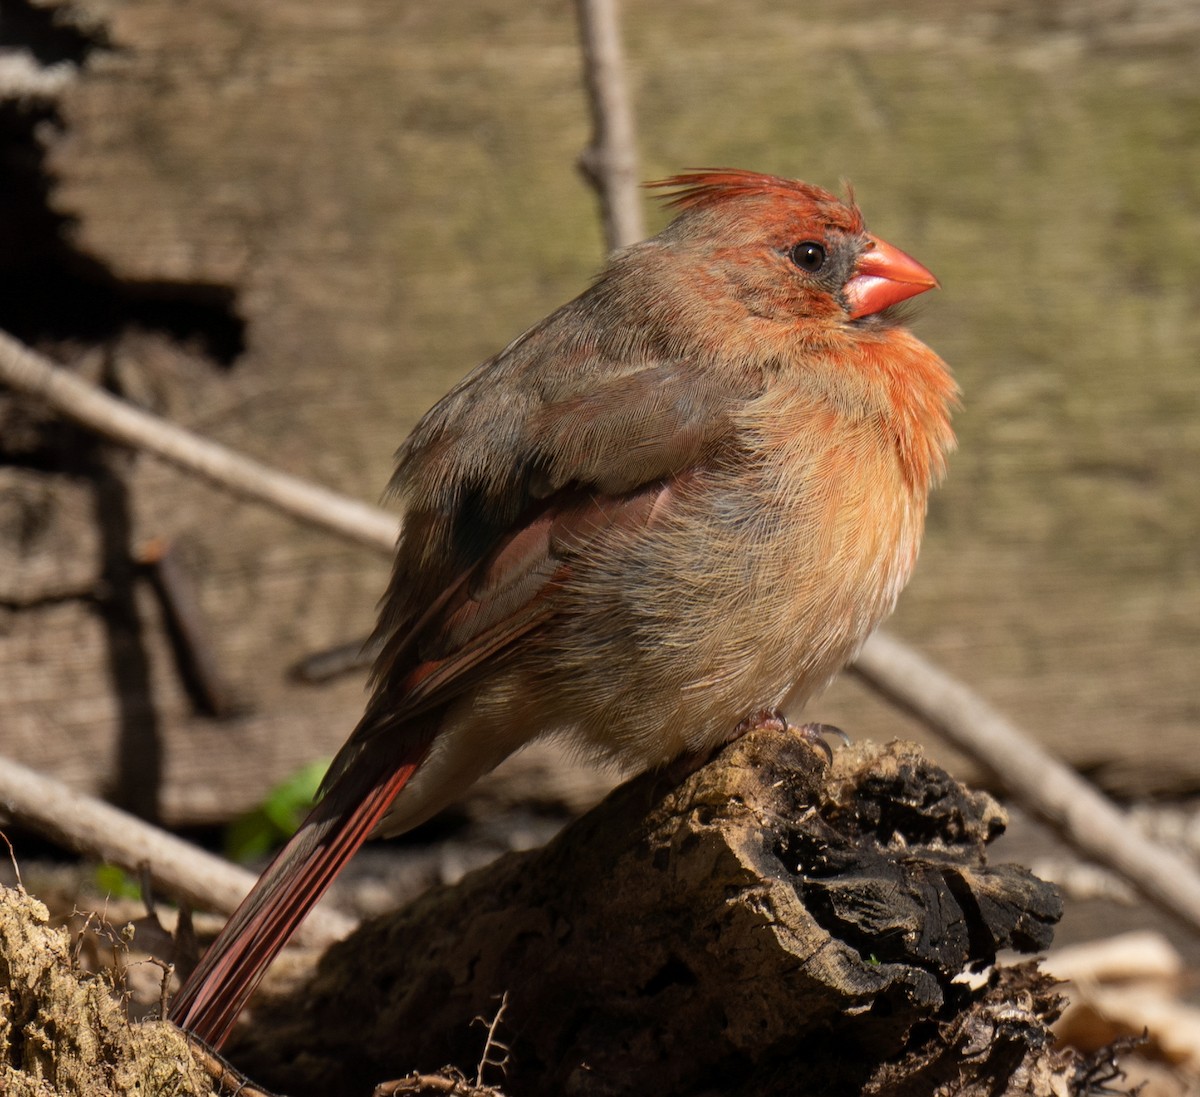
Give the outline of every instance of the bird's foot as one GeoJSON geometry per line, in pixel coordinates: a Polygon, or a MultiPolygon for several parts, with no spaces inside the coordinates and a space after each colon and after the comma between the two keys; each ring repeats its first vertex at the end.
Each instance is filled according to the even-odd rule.
{"type": "Polygon", "coordinates": [[[664,778],[672,784],[678,784],[707,764],[728,745],[750,732],[762,729],[797,735],[819,748],[831,765],[833,758],[833,751],[825,737],[829,736],[839,738],[844,745],[850,745],[852,739],[841,729],[832,725],[813,722],[798,726],[790,723],[779,709],[761,709],[742,720],[733,729],[726,740],[709,750],[687,752],[666,765],[662,771],[664,778]]]}
{"type": "Polygon", "coordinates": [[[841,729],[833,725],[811,722],[799,726],[791,724],[779,709],[762,709],[743,720],[737,725],[730,737],[730,742],[753,730],[766,729],[796,734],[819,748],[826,756],[829,763],[833,762],[833,752],[826,737],[831,736],[840,739],[843,745],[849,746],[851,742],[850,737],[841,729]]]}

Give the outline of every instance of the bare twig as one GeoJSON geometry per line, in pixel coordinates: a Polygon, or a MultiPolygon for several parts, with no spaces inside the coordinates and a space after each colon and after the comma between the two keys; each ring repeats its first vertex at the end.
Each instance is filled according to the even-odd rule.
{"type": "Polygon", "coordinates": [[[484,1072],[486,1067],[496,1067],[503,1073],[506,1069],[511,1049],[498,1039],[497,1032],[508,1004],[508,993],[506,989],[501,996],[500,1004],[490,1022],[485,1017],[476,1017],[475,1021],[485,1026],[487,1030],[484,1047],[477,1069],[475,1084],[476,1088],[484,1086],[484,1072]],[[497,1049],[503,1054],[498,1058],[494,1058],[493,1053],[497,1049]]]}
{"type": "Polygon", "coordinates": [[[162,974],[159,987],[158,1016],[164,1019],[167,1015],[171,983],[175,970],[175,965],[162,960],[155,956],[148,956],[146,960],[138,963],[148,963],[159,967],[162,974]]]}
{"type": "Polygon", "coordinates": [[[580,156],[579,167],[598,193],[602,209],[606,240],[609,251],[640,241],[645,234],[640,195],[634,119],[627,88],[618,21],[617,0],[576,0],[585,62],[585,74],[593,125],[592,143],[580,156]]]}
{"type": "Polygon", "coordinates": [[[23,884],[19,864],[13,847],[11,842],[3,831],[0,831],[0,840],[2,840],[7,848],[10,862],[14,872],[14,876],[18,887],[23,889],[23,884]]]}
{"type": "Polygon", "coordinates": [[[1162,933],[1148,930],[1136,930],[1117,935],[1051,950],[1041,961],[1042,969],[1058,979],[1079,983],[1155,981],[1162,985],[1174,985],[1177,989],[1186,972],[1185,962],[1178,951],[1162,933]]]}
{"type": "Polygon", "coordinates": [[[139,560],[147,570],[161,602],[185,687],[202,710],[219,719],[231,717],[239,710],[233,689],[222,672],[216,651],[193,584],[173,544],[165,538],[158,537],[143,545],[139,553],[139,560]]]}
{"type": "Polygon", "coordinates": [[[0,331],[0,381],[18,391],[47,401],[56,411],[110,439],[146,451],[229,490],[267,504],[290,515],[363,544],[391,551],[395,542],[398,521],[384,511],[268,467],[141,410],[96,388],[0,331]]]}
{"type": "Polygon", "coordinates": [[[278,1097],[274,1093],[259,1087],[195,1036],[185,1030],[182,1034],[194,1059],[208,1075],[219,1097],[278,1097]]]}
{"type": "Polygon", "coordinates": [[[405,1094],[414,1097],[424,1097],[429,1094],[446,1094],[450,1097],[474,1097],[481,1094],[499,1094],[490,1087],[473,1086],[461,1073],[452,1067],[445,1067],[440,1074],[422,1074],[415,1072],[404,1078],[380,1083],[374,1088],[372,1097],[400,1097],[405,1094]]]}
{"type": "Polygon", "coordinates": [[[288,668],[289,677],[297,681],[313,684],[321,683],[371,666],[381,645],[368,637],[360,637],[355,640],[335,645],[310,654],[288,668]]]}
{"type": "Polygon", "coordinates": [[[1188,860],[1144,837],[1128,817],[1075,772],[1058,761],[970,689],[897,640],[876,633],[861,652],[853,670],[887,699],[915,716],[984,765],[1019,803],[1051,824],[1073,846],[1092,859],[1111,866],[1148,899],[1200,931],[1200,874],[1188,860]]]}
{"type": "MultiPolygon", "coordinates": [[[[256,876],[107,804],[7,759],[0,758],[0,809],[58,844],[136,872],[145,863],[154,881],[166,891],[197,906],[227,914],[231,913],[255,882],[256,876]]],[[[302,930],[306,944],[323,945],[348,934],[355,924],[354,920],[330,909],[316,909],[306,921],[302,930]]]]}

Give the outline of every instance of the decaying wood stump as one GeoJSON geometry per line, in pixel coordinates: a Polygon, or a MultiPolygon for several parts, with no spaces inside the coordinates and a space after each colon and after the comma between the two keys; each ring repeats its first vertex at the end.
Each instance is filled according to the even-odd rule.
{"type": "Polygon", "coordinates": [[[984,847],[1004,828],[1004,813],[988,795],[966,791],[909,744],[839,751],[832,766],[805,740],[762,732],[750,734],[678,785],[653,774],[632,780],[540,851],[510,855],[452,887],[433,890],[402,911],[376,919],[324,955],[311,982],[297,993],[259,1007],[229,1054],[251,1077],[289,1094],[366,1094],[380,1081],[451,1065],[473,1079],[485,1052],[486,1024],[505,1003],[487,1058],[506,1060],[503,1072],[485,1069],[482,1077],[512,1094],[889,1093],[929,1093],[953,1080],[959,1093],[1070,1092],[1074,1068],[1069,1052],[1051,1052],[1045,1026],[1057,1009],[1050,982],[1030,968],[1008,970],[975,990],[956,976],[989,963],[999,949],[1036,950],[1048,945],[1060,905],[1055,891],[1018,866],[988,866],[984,847]]]}

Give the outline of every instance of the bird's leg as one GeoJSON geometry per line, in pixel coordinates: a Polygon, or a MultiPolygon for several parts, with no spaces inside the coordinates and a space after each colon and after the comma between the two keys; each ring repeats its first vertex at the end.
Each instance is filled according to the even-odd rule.
{"type": "Polygon", "coordinates": [[[769,729],[795,734],[820,748],[831,765],[833,760],[833,752],[825,737],[832,736],[839,738],[845,746],[850,745],[850,737],[841,729],[833,725],[811,722],[798,726],[790,723],[779,709],[764,709],[755,713],[738,724],[730,738],[731,742],[752,730],[769,729]]]}
{"type": "Polygon", "coordinates": [[[753,730],[766,729],[782,732],[786,732],[790,726],[782,711],[777,708],[759,710],[744,719],[734,728],[727,741],[732,742],[753,730]]]}

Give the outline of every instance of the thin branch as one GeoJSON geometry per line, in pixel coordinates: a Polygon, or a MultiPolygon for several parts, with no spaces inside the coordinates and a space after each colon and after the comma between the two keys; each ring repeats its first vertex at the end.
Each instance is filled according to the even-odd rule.
{"type": "Polygon", "coordinates": [[[593,125],[592,143],[580,156],[579,167],[598,193],[602,209],[606,241],[610,251],[640,241],[645,234],[640,193],[635,123],[626,81],[626,70],[621,43],[616,0],[577,0],[585,67],[585,76],[593,125]]]}
{"type": "MultiPolygon", "coordinates": [[[[1087,984],[1144,981],[1178,985],[1187,972],[1187,965],[1178,951],[1163,933],[1149,930],[1133,930],[1105,938],[1095,939],[1050,950],[1042,961],[1042,969],[1060,980],[1087,984]]],[[[1200,1040],[1200,1030],[1196,1034],[1200,1040]]]]}
{"type": "Polygon", "coordinates": [[[148,571],[166,617],[167,630],[175,650],[178,665],[186,688],[202,711],[219,719],[229,718],[239,710],[234,689],[223,674],[208,624],[202,611],[195,588],[175,546],[168,539],[159,536],[142,547],[139,554],[141,564],[148,571]]]}
{"type": "Polygon", "coordinates": [[[508,1005],[508,992],[506,989],[501,996],[500,1004],[490,1022],[482,1016],[476,1017],[475,1021],[485,1026],[487,1030],[482,1054],[478,1064],[475,1082],[476,1089],[482,1087],[485,1067],[492,1066],[504,1072],[511,1052],[510,1047],[499,1040],[497,1033],[508,1005]],[[491,1057],[493,1050],[499,1050],[502,1054],[499,1059],[491,1057]]]}
{"type": "Polygon", "coordinates": [[[0,381],[20,392],[44,400],[61,414],[117,442],[146,451],[236,493],[267,504],[294,517],[363,544],[392,552],[398,527],[397,520],[386,512],[271,468],[141,410],[96,388],[0,331],[0,381]]]}
{"type": "MultiPolygon", "coordinates": [[[[202,908],[229,915],[257,880],[255,875],[116,808],[10,760],[0,757],[0,810],[63,847],[137,872],[146,865],[154,883],[174,896],[202,908]]],[[[301,931],[306,944],[323,945],[347,935],[355,926],[355,920],[327,908],[318,908],[307,918],[301,931]]]]}
{"type": "Polygon", "coordinates": [[[1113,867],[1145,897],[1200,931],[1200,874],[1187,859],[1143,836],[1129,818],[1073,770],[1056,760],[973,691],[897,640],[878,633],[866,644],[853,668],[856,674],[898,707],[909,712],[985,766],[1018,802],[1045,820],[1086,856],[1113,867]]]}

